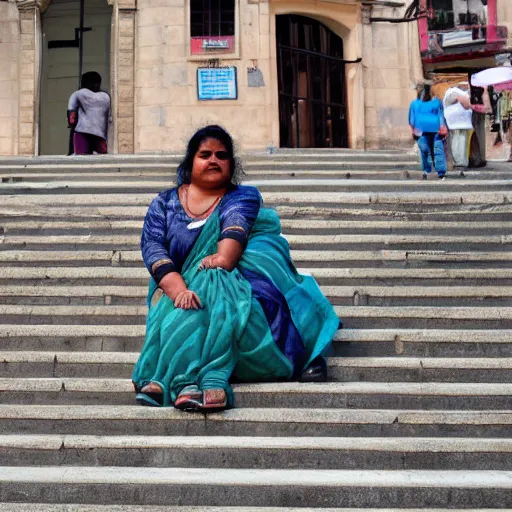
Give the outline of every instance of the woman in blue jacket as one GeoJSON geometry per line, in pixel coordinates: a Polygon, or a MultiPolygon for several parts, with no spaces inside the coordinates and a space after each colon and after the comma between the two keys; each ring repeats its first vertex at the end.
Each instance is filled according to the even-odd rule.
{"type": "Polygon", "coordinates": [[[444,145],[444,141],[448,131],[445,122],[442,102],[437,98],[432,96],[430,84],[425,84],[418,98],[411,103],[409,113],[409,123],[413,132],[413,137],[417,142],[421,153],[423,172],[423,178],[427,180],[427,176],[432,170],[432,164],[434,165],[440,179],[444,178],[447,168],[444,145]]]}

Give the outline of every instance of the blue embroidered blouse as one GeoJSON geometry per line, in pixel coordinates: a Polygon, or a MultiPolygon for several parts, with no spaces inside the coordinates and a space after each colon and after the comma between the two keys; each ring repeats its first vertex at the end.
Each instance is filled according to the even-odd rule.
{"type": "MultiPolygon", "coordinates": [[[[197,239],[203,227],[204,223],[190,217],[186,213],[180,201],[177,187],[161,192],[151,203],[146,214],[141,241],[141,249],[144,262],[148,270],[157,283],[167,274],[171,272],[181,272],[182,267],[190,251],[197,239]]],[[[217,207],[219,214],[221,233],[219,240],[227,238],[233,239],[245,245],[255,221],[262,203],[261,195],[256,188],[249,186],[233,186],[223,197],[217,207]]]]}

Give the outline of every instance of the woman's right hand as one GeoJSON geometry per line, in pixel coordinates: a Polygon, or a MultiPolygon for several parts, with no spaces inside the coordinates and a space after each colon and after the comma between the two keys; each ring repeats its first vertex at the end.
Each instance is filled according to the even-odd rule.
{"type": "Polygon", "coordinates": [[[187,290],[181,291],[176,297],[174,301],[174,307],[187,310],[192,309],[198,309],[202,307],[201,301],[196,293],[191,290],[187,290]]]}
{"type": "Polygon", "coordinates": [[[188,289],[181,275],[177,272],[172,272],[167,274],[160,280],[159,285],[164,292],[173,302],[176,307],[184,309],[197,309],[202,306],[198,297],[195,293],[188,289]]]}

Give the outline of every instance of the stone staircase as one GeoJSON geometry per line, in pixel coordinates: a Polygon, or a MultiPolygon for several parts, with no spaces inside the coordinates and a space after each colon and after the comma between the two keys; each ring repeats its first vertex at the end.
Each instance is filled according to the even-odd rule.
{"type": "Polygon", "coordinates": [[[329,365],[332,382],[324,384],[273,383],[236,385],[237,408],[220,414],[197,415],[135,406],[130,377],[144,334],[147,277],[138,248],[143,215],[154,194],[170,186],[179,156],[169,155],[0,159],[0,512],[301,512],[479,511],[512,509],[512,210],[511,169],[504,165],[452,175],[445,181],[423,180],[413,156],[396,152],[278,151],[273,154],[257,153],[245,156],[246,183],[259,186],[267,205],[277,207],[298,268],[315,276],[347,327],[337,333],[329,365]]]}

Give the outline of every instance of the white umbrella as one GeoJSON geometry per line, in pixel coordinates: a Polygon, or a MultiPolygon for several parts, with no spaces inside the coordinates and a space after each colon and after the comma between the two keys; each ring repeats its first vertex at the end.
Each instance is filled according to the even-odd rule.
{"type": "Polygon", "coordinates": [[[471,85],[479,87],[493,86],[497,91],[508,90],[512,90],[512,67],[497,67],[493,68],[490,68],[475,74],[471,78],[471,85]]]}

